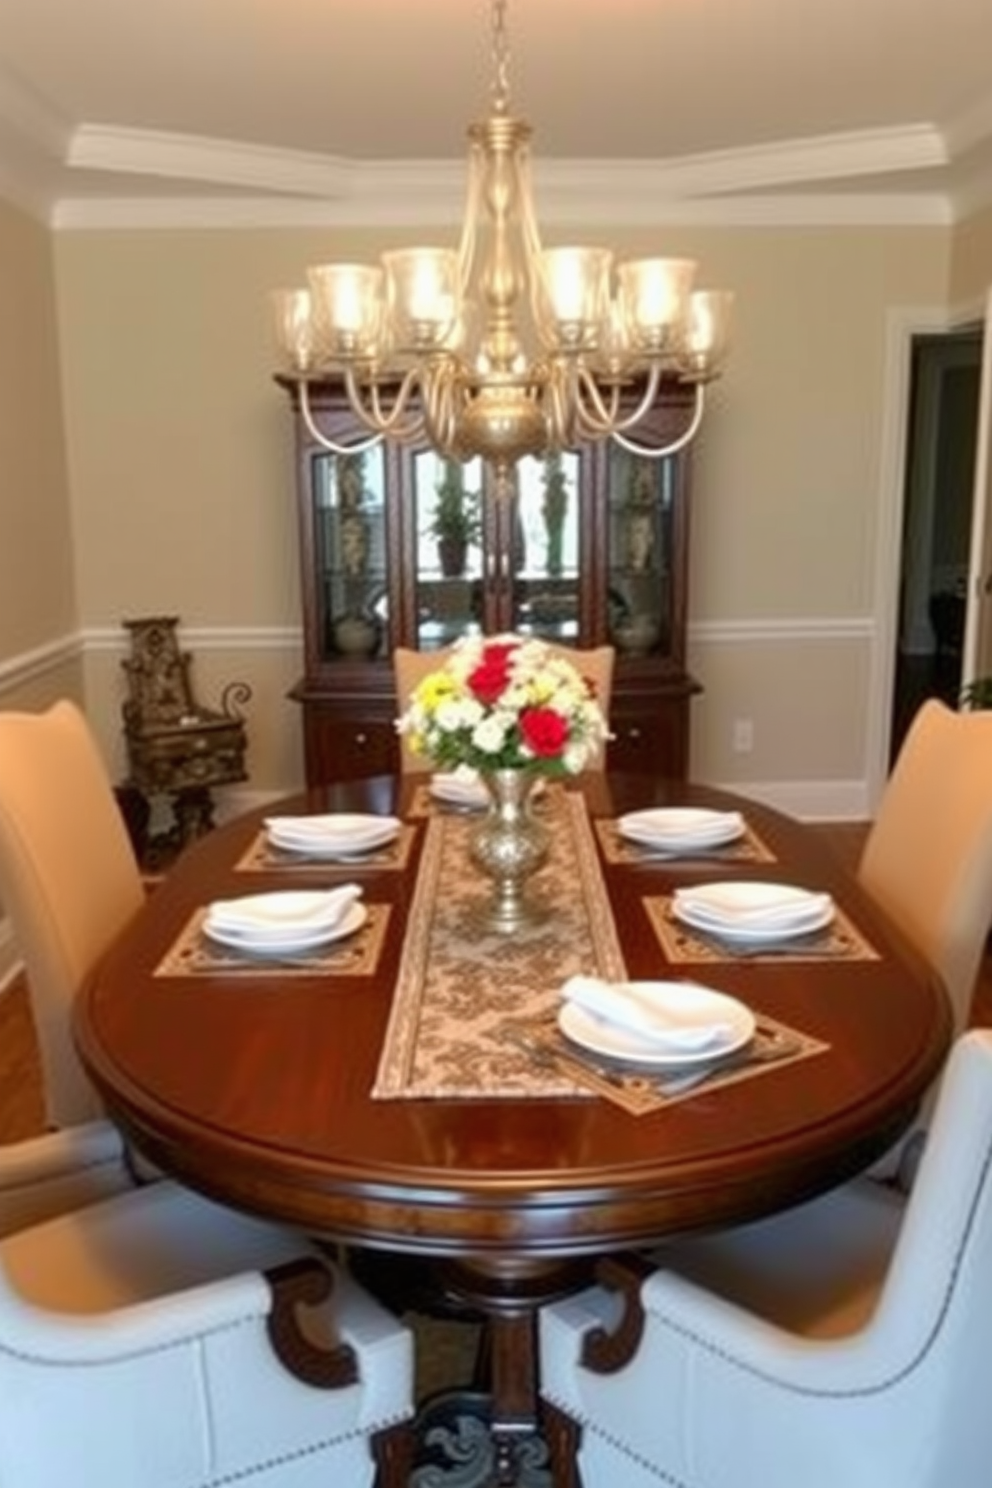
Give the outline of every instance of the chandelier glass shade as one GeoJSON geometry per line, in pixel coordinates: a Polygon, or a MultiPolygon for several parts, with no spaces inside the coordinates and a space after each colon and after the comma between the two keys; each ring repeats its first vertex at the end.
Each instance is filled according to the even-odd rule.
{"type": "Polygon", "coordinates": [[[353,410],[370,443],[383,439],[424,443],[446,458],[486,460],[504,488],[516,462],[527,455],[543,457],[587,441],[613,439],[635,453],[659,458],[692,440],[702,419],[705,384],[719,373],[726,351],[731,294],[695,288],[696,263],[688,259],[640,258],[616,263],[608,247],[541,246],[530,178],[531,127],[509,111],[506,0],[492,0],[494,83],[490,116],[469,126],[467,207],[458,248],[418,247],[386,252],[378,265],[335,262],[310,268],[307,287],[274,292],[277,334],[285,371],[298,383],[302,413],[315,440],[336,452],[340,448],[316,427],[309,408],[308,384],[328,378],[342,378],[353,410]],[[637,442],[636,430],[667,379],[694,386],[695,398],[685,428],[663,448],[637,442]]]}

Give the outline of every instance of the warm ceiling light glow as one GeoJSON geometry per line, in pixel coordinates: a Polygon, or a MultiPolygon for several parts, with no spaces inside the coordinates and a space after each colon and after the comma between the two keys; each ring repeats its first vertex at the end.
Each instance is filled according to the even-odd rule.
{"type": "Polygon", "coordinates": [[[314,439],[340,452],[314,425],[308,402],[309,381],[342,376],[357,419],[375,437],[424,443],[451,459],[483,458],[495,468],[499,487],[506,488],[513,464],[526,455],[545,456],[585,441],[611,438],[638,453],[659,457],[680,448],[694,436],[702,418],[704,384],[718,374],[726,351],[730,294],[694,289],[696,266],[692,260],[652,258],[615,263],[608,248],[566,246],[542,248],[530,187],[530,125],[509,113],[506,0],[492,0],[494,83],[490,116],[470,126],[467,206],[459,249],[409,248],[383,254],[381,265],[329,264],[309,269],[309,288],[275,292],[278,336],[288,372],[299,383],[301,407],[314,439]],[[636,444],[636,430],[667,377],[695,386],[695,403],[686,428],[664,449],[636,444]],[[634,407],[625,392],[635,385],[634,407]]]}

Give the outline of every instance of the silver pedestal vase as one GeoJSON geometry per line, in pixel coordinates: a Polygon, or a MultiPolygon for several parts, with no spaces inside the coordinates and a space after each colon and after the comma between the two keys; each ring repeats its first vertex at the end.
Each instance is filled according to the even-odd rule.
{"type": "Polygon", "coordinates": [[[545,860],[548,850],[548,831],[532,813],[532,794],[540,776],[525,769],[501,769],[481,774],[490,797],[487,814],[473,831],[470,846],[472,860],[493,880],[493,891],[476,916],[483,928],[510,934],[526,926],[540,923],[546,916],[545,906],[526,893],[526,882],[545,860]]]}

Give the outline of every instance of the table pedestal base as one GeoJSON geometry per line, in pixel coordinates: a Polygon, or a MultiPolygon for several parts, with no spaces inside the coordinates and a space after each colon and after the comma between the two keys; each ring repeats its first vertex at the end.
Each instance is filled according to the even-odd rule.
{"type": "Polygon", "coordinates": [[[413,1427],[417,1444],[409,1485],[413,1488],[493,1488],[497,1485],[513,1484],[520,1488],[553,1488],[554,1480],[550,1466],[548,1444],[537,1431],[501,1438],[493,1432],[493,1403],[490,1394],[456,1389],[429,1397],[420,1408],[413,1427]]]}
{"type": "MultiPolygon", "coordinates": [[[[556,1429],[543,1434],[544,1422],[539,1400],[537,1373],[537,1318],[540,1307],[579,1290],[591,1281],[591,1262],[535,1259],[515,1262],[476,1258],[435,1262],[434,1272],[445,1294],[456,1297],[485,1318],[485,1363],[489,1386],[487,1396],[471,1395],[461,1399],[488,1400],[488,1410],[460,1427],[473,1440],[488,1428],[489,1445],[488,1476],[481,1479],[489,1488],[564,1488],[576,1481],[574,1461],[564,1455],[570,1446],[556,1429]]],[[[457,1392],[448,1398],[453,1402],[459,1398],[457,1392]]]]}

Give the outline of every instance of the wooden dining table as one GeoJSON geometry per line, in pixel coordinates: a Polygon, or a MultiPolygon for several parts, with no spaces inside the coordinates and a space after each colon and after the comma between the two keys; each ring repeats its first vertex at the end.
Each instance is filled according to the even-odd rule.
{"type": "Polygon", "coordinates": [[[446,1293],[486,1315],[491,1333],[492,1421],[500,1482],[514,1482],[516,1445],[538,1418],[534,1320],[542,1303],[585,1285],[598,1258],[679,1235],[751,1220],[815,1195],[871,1164],[902,1134],[947,1054],[952,1022],[943,989],[816,832],[763,804],[691,783],[592,772],[548,793],[585,834],[583,881],[570,888],[571,851],[543,871],[566,916],[595,877],[590,946],[605,944],[629,980],[683,978],[729,994],[751,1009],[768,1038],[797,1053],[666,1098],[663,1081],[619,1076],[611,1061],[586,1060],[559,1035],[553,1015],[565,973],[605,969],[576,963],[585,942],[550,913],[530,949],[466,934],[460,988],[445,991],[497,1032],[521,1082],[471,1093],[446,1085],[455,1066],[444,1039],[457,1039],[459,1019],[418,1003],[400,1027],[396,1003],[418,965],[421,987],[430,970],[432,917],[456,916],[460,880],[473,889],[470,863],[450,864],[434,899],[424,899],[424,878],[445,839],[431,833],[465,829],[420,776],[383,777],[322,788],[237,819],[187,849],[103,959],[76,1003],[75,1033],[82,1058],[114,1121],[147,1159],[210,1197],[357,1250],[424,1258],[446,1293]],[[370,911],[364,943],[331,968],[208,954],[199,925],[205,905],[244,894],[357,880],[370,911]],[[745,878],[829,892],[838,911],[833,942],[734,947],[695,938],[671,918],[671,894],[679,886],[745,878]],[[404,829],[394,855],[341,864],[268,856],[263,817],[278,814],[396,813],[404,829]],[[686,805],[741,813],[745,836],[711,851],[658,855],[625,841],[615,823],[631,809],[686,805]],[[423,1085],[403,1087],[385,1053],[390,1042],[409,1052],[418,1018],[442,1043],[423,1085]],[[541,1012],[513,1025],[530,974],[541,1012]]]}

